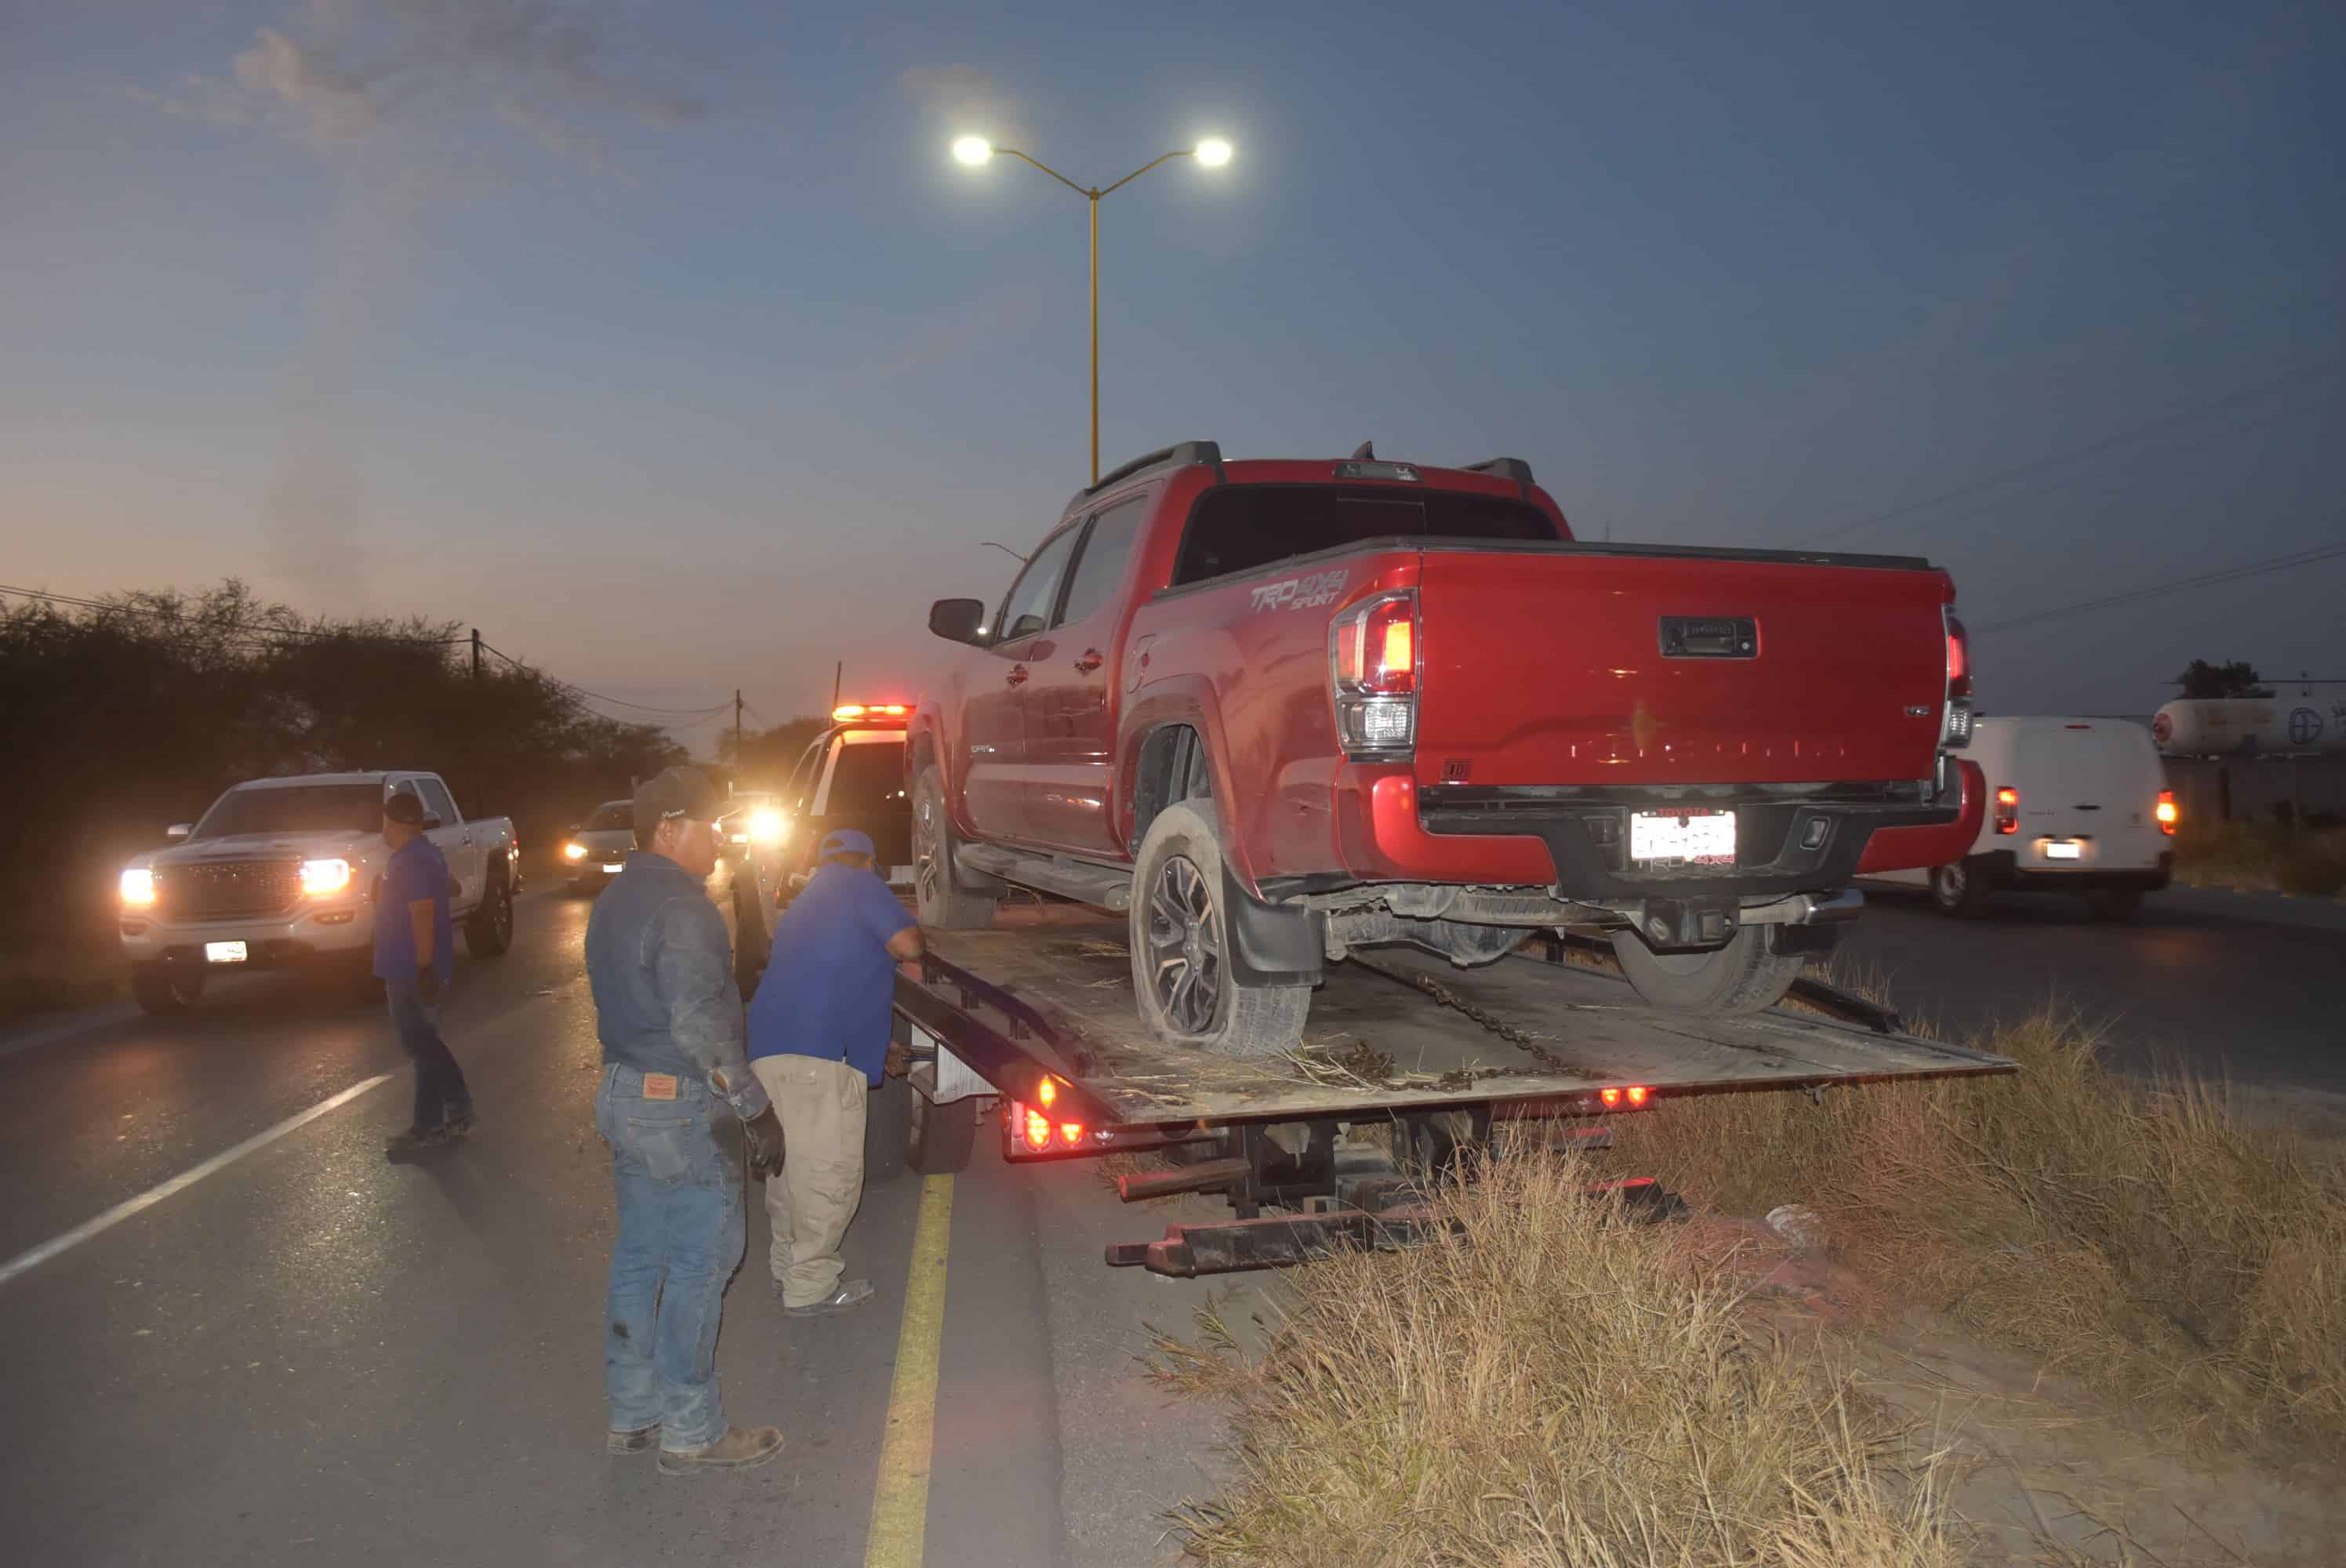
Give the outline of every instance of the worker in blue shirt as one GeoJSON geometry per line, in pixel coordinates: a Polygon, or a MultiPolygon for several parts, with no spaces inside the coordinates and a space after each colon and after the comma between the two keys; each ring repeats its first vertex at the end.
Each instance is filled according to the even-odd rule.
{"type": "Polygon", "coordinates": [[[851,1308],[874,1294],[865,1279],[842,1280],[839,1244],[862,1198],[867,1095],[883,1077],[904,1072],[903,1054],[891,1047],[892,999],[897,963],[917,963],[924,950],[922,932],[905,906],[872,870],[874,845],[867,834],[851,830],[832,832],[820,844],[818,868],[776,925],[769,964],[748,1013],[750,1064],[780,1115],[790,1157],[781,1174],[765,1182],[774,1289],[790,1316],[809,1317],[851,1308]]]}
{"type": "Polygon", "coordinates": [[[474,1118],[465,1076],[439,1033],[440,1000],[452,976],[454,932],[450,911],[450,876],[444,858],[427,835],[423,803],[413,789],[398,789],[386,796],[382,809],[382,833],[392,853],[373,890],[373,974],[382,981],[394,1033],[416,1065],[413,1124],[389,1140],[387,1155],[396,1161],[470,1132],[474,1118]]]}

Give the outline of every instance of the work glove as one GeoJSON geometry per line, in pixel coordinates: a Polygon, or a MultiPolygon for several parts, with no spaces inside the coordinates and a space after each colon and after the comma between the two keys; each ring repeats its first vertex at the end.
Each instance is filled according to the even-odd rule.
{"type": "Polygon", "coordinates": [[[766,1178],[777,1177],[783,1170],[785,1153],[784,1134],[777,1114],[770,1105],[764,1111],[743,1123],[750,1174],[766,1178]]]}
{"type": "Polygon", "coordinates": [[[887,1048],[883,1063],[883,1071],[886,1077],[898,1078],[905,1075],[910,1066],[910,1051],[903,1043],[892,1041],[887,1048]]]}
{"type": "Polygon", "coordinates": [[[442,987],[435,967],[424,966],[420,971],[417,977],[417,989],[420,999],[427,1007],[436,1007],[441,1000],[442,987]]]}

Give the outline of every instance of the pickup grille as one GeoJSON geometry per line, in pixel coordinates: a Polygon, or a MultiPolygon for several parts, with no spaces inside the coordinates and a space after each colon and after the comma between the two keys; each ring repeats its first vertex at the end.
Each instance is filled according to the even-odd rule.
{"type": "Polygon", "coordinates": [[[290,860],[222,860],[158,868],[156,882],[157,908],[165,918],[204,919],[276,914],[292,908],[300,895],[300,863],[290,860]]]}

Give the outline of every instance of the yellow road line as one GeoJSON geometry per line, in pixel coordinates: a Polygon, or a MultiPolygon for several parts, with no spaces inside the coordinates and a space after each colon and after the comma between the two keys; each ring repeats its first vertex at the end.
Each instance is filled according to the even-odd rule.
{"type": "Polygon", "coordinates": [[[954,1182],[950,1174],[924,1178],[913,1238],[891,1395],[870,1524],[864,1568],[920,1568],[923,1562],[925,1518],[932,1459],[954,1182]]]}

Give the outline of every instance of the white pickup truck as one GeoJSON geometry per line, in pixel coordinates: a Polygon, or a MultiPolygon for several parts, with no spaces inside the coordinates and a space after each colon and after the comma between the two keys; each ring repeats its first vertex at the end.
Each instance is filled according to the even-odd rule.
{"type": "Polygon", "coordinates": [[[414,793],[423,803],[427,835],[445,857],[454,885],[451,907],[474,957],[495,957],[510,945],[521,875],[514,828],[506,817],[465,820],[438,774],[390,769],[254,779],[230,789],[195,822],[168,829],[173,846],[138,856],[120,873],[119,934],[139,1004],[158,1015],[184,1011],[200,997],[207,976],[219,971],[334,962],[346,964],[354,977],[370,973],[375,886],[389,854],[380,830],[382,804],[393,793],[414,793]]]}

